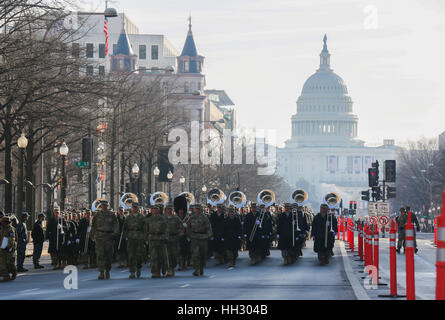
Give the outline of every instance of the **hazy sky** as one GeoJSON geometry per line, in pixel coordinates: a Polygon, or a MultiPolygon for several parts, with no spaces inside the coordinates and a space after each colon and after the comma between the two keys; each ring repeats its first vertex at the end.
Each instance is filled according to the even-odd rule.
{"type": "MultiPolygon", "coordinates": [[[[445,89],[445,0],[439,0],[217,0],[119,0],[110,3],[120,12],[124,11],[139,27],[140,33],[163,34],[181,51],[186,37],[188,14],[192,14],[193,33],[199,54],[206,56],[205,71],[208,89],[224,89],[236,104],[237,119],[240,126],[277,130],[277,142],[280,146],[291,134],[291,117],[296,111],[296,100],[306,79],[318,68],[323,35],[327,33],[329,50],[331,54],[331,68],[343,79],[354,102],[353,109],[359,118],[358,135],[370,145],[381,143],[384,138],[393,138],[398,143],[423,136],[433,137],[445,130],[445,89]],[[370,11],[365,12],[367,6],[377,9],[378,27],[365,27],[366,22],[370,22],[370,11]]],[[[91,4],[85,8],[104,9],[104,1],[83,1],[91,4]]]]}

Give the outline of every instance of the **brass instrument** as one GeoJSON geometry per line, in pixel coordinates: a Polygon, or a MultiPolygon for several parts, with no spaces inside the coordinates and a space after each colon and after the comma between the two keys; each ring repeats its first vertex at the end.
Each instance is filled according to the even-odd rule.
{"type": "Polygon", "coordinates": [[[221,189],[217,188],[212,188],[207,194],[207,203],[211,204],[213,206],[217,206],[217,204],[223,204],[226,199],[226,197],[224,193],[221,189]]]}
{"type": "MultiPolygon", "coordinates": [[[[335,232],[332,227],[332,222],[335,209],[337,209],[338,208],[340,204],[341,198],[339,194],[335,192],[332,192],[328,194],[323,198],[323,203],[327,205],[328,206],[330,210],[329,209],[328,213],[330,217],[330,232],[334,233],[335,232]]],[[[328,230],[328,216],[327,219],[325,233],[325,248],[327,248],[328,230]]]]}
{"type": "Polygon", "coordinates": [[[290,198],[290,202],[293,204],[297,204],[299,207],[304,206],[308,199],[308,193],[303,189],[297,189],[291,194],[290,198]]]}
{"type": "Polygon", "coordinates": [[[121,197],[119,203],[122,208],[124,208],[124,210],[128,210],[131,209],[132,205],[132,203],[138,203],[138,197],[133,193],[124,193],[121,197]]]}
{"type": "Polygon", "coordinates": [[[156,192],[151,195],[150,200],[151,205],[161,205],[165,206],[167,204],[169,199],[167,195],[163,192],[156,192]]]}
{"type": "Polygon", "coordinates": [[[94,200],[92,204],[91,210],[93,211],[91,212],[95,212],[99,209],[98,208],[100,202],[106,200],[102,198],[97,198],[99,199],[94,200]]]}
{"type": "Polygon", "coordinates": [[[240,208],[244,207],[247,201],[247,197],[246,196],[243,192],[239,191],[234,191],[230,193],[228,198],[229,202],[230,205],[234,206],[239,209],[240,208]]]}
{"type": "Polygon", "coordinates": [[[195,202],[195,198],[193,194],[189,192],[183,192],[178,195],[179,196],[184,196],[186,198],[187,204],[187,209],[189,209],[191,205],[193,205],[195,202]]]}
{"type": "MultiPolygon", "coordinates": [[[[275,201],[275,193],[271,190],[267,189],[263,189],[265,190],[260,191],[257,196],[257,201],[259,205],[263,205],[267,207],[270,207],[275,201]]],[[[266,211],[263,207],[261,210],[260,216],[257,220],[256,218],[255,224],[251,232],[249,239],[250,242],[252,242],[257,229],[258,229],[258,225],[261,229],[262,225],[262,224],[266,211]]]]}

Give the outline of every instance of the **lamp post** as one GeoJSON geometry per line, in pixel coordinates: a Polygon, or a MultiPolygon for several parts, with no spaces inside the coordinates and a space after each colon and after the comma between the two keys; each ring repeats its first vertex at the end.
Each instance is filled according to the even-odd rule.
{"type": "Polygon", "coordinates": [[[160,171],[158,167],[156,166],[153,173],[154,173],[155,179],[155,192],[157,192],[157,180],[160,173],[160,171]]]}
{"type": "Polygon", "coordinates": [[[202,187],[202,191],[204,195],[204,200],[205,198],[205,197],[207,189],[206,185],[203,185],[202,187]]]}
{"type": "Polygon", "coordinates": [[[180,180],[181,186],[181,192],[184,192],[184,188],[185,178],[184,176],[181,176],[180,180]]]}
{"type": "Polygon", "coordinates": [[[24,151],[26,148],[28,144],[28,140],[25,135],[26,134],[22,133],[17,142],[20,151],[19,164],[19,174],[18,183],[17,185],[18,191],[16,209],[16,213],[21,221],[22,217],[23,205],[23,193],[24,173],[23,169],[24,155],[24,151]]]}
{"type": "Polygon", "coordinates": [[[173,176],[172,172],[170,170],[167,174],[168,184],[169,200],[170,204],[172,202],[171,193],[171,183],[173,176]]]}
{"type": "Polygon", "coordinates": [[[61,196],[61,202],[60,207],[61,211],[64,211],[65,207],[66,189],[67,185],[66,180],[65,163],[67,154],[68,156],[69,149],[65,142],[63,140],[62,144],[59,149],[59,152],[62,158],[62,177],[61,196]]]}
{"type": "Polygon", "coordinates": [[[134,180],[132,184],[132,190],[133,188],[132,192],[135,193],[136,193],[135,183],[137,182],[134,182],[137,177],[138,177],[139,173],[140,170],[138,165],[136,164],[138,163],[135,163],[132,168],[132,170],[133,180],[134,180]]]}

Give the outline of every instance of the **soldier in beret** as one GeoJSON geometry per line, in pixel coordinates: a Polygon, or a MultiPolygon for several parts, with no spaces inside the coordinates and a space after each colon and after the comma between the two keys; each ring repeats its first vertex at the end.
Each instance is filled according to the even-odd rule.
{"type": "Polygon", "coordinates": [[[205,263],[208,250],[208,239],[212,236],[212,232],[211,225],[209,220],[202,212],[202,208],[200,204],[196,204],[191,206],[193,213],[189,220],[187,232],[191,239],[191,247],[192,261],[194,269],[193,275],[196,276],[203,275],[203,270],[205,266],[205,263]]]}
{"type": "Polygon", "coordinates": [[[151,208],[151,216],[147,217],[145,223],[145,239],[149,241],[150,262],[152,278],[161,278],[161,267],[166,274],[166,267],[164,266],[166,245],[168,244],[168,240],[167,219],[163,216],[161,212],[162,206],[152,205],[151,208]]]}
{"type": "Polygon", "coordinates": [[[130,274],[129,278],[132,279],[136,278],[140,278],[143,258],[144,252],[144,227],[145,217],[140,213],[139,204],[133,201],[131,210],[129,216],[126,217],[123,224],[123,237],[126,241],[128,258],[128,263],[130,274]]]}

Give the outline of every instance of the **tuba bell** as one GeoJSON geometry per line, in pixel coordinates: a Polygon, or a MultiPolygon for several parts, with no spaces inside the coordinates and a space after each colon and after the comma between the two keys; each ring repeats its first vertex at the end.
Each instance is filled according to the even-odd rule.
{"type": "Polygon", "coordinates": [[[291,203],[296,204],[300,207],[305,205],[305,204],[307,201],[308,197],[308,193],[303,189],[297,189],[291,194],[290,199],[291,203]]]}
{"type": "Polygon", "coordinates": [[[167,204],[169,199],[167,195],[163,192],[156,192],[151,195],[150,200],[151,205],[161,205],[165,206],[167,204]]]}
{"type": "Polygon", "coordinates": [[[217,188],[214,188],[209,191],[207,195],[207,203],[212,204],[210,205],[215,206],[218,204],[223,204],[226,199],[226,197],[223,191],[217,188]]]}
{"type": "Polygon", "coordinates": [[[267,189],[263,189],[265,190],[260,191],[257,196],[257,201],[259,205],[264,205],[267,207],[271,206],[275,201],[275,193],[271,190],[267,189]]]}
{"type": "Polygon", "coordinates": [[[338,208],[340,204],[341,198],[339,194],[335,192],[330,192],[332,193],[328,193],[323,199],[323,203],[327,205],[331,209],[336,209],[338,208]]]}
{"type": "Polygon", "coordinates": [[[91,209],[92,212],[96,212],[98,209],[98,205],[99,207],[100,202],[106,200],[103,198],[99,198],[95,200],[94,200],[92,204],[91,209]]]}
{"type": "Polygon", "coordinates": [[[121,197],[119,202],[120,206],[124,208],[126,210],[131,209],[132,203],[138,203],[138,197],[133,193],[124,193],[121,197]]]}
{"type": "Polygon", "coordinates": [[[179,196],[184,196],[186,198],[187,202],[187,209],[192,205],[195,203],[195,198],[193,194],[189,192],[183,192],[178,195],[179,196]]]}
{"type": "Polygon", "coordinates": [[[239,209],[239,208],[244,207],[247,201],[246,195],[243,192],[239,191],[234,191],[230,193],[228,198],[229,202],[229,204],[234,206],[239,209]]]}

